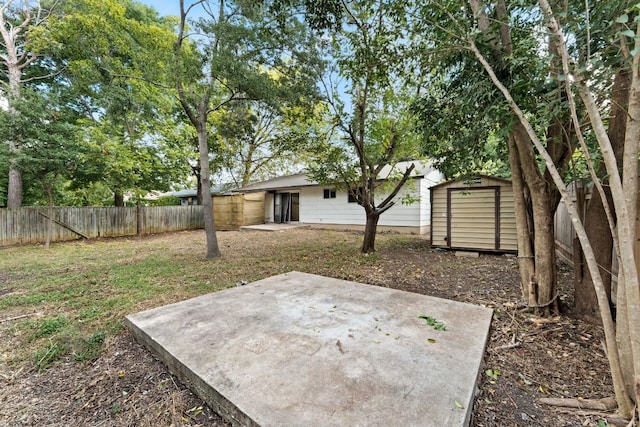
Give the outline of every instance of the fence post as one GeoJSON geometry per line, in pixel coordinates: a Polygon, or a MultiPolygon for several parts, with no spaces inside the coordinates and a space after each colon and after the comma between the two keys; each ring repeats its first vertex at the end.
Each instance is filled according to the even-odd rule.
{"type": "Polygon", "coordinates": [[[139,199],[138,198],[136,205],[136,216],[137,220],[136,225],[137,225],[136,230],[137,235],[141,235],[142,233],[142,212],[141,203],[139,199]]]}

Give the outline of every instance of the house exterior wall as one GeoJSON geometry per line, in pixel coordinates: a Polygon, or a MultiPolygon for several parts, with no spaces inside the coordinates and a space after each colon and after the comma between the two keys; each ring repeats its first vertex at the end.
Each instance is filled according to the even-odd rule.
{"type": "Polygon", "coordinates": [[[432,189],[432,221],[431,228],[432,246],[448,248],[499,251],[517,251],[517,241],[515,223],[515,213],[512,187],[510,181],[488,177],[482,177],[469,184],[459,180],[439,185],[432,189]]]}
{"type": "Polygon", "coordinates": [[[274,222],[274,194],[270,192],[269,192],[265,194],[264,205],[264,217],[265,223],[270,223],[274,222]]]}
{"type": "MultiPolygon", "coordinates": [[[[364,209],[356,203],[349,203],[347,191],[336,190],[334,198],[324,199],[324,190],[332,188],[327,186],[314,186],[299,189],[300,199],[300,222],[318,227],[337,228],[334,226],[349,226],[364,227],[366,220],[364,209]]],[[[394,206],[380,216],[379,225],[381,229],[411,232],[423,234],[428,233],[430,218],[428,183],[423,179],[415,179],[409,181],[396,197],[394,206]],[[408,206],[401,203],[402,197],[409,194],[418,200],[408,206]]],[[[379,190],[376,199],[381,202],[388,193],[379,190]]]]}

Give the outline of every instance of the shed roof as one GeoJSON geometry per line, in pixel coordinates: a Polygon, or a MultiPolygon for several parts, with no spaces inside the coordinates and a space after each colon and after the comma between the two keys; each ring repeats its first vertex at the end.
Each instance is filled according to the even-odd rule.
{"type": "Polygon", "coordinates": [[[475,178],[485,178],[500,181],[510,185],[511,182],[512,181],[504,178],[481,174],[477,174],[470,177],[459,178],[451,179],[433,186],[431,189],[434,190],[439,188],[450,184],[455,182],[466,181],[475,178]]]}

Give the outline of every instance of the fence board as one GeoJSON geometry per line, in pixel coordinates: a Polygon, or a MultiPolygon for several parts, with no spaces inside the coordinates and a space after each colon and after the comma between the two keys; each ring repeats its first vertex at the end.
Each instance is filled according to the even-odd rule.
{"type": "MultiPolygon", "coordinates": [[[[134,235],[138,233],[147,234],[204,228],[202,206],[187,206],[133,207],[54,207],[52,212],[55,219],[91,238],[98,237],[110,237],[134,235]]],[[[0,209],[0,246],[19,244],[40,243],[46,241],[47,225],[48,221],[41,213],[49,216],[49,209],[45,207],[26,207],[15,209],[0,209]]],[[[78,235],[54,222],[51,234],[51,242],[78,239],[78,235]]]]}

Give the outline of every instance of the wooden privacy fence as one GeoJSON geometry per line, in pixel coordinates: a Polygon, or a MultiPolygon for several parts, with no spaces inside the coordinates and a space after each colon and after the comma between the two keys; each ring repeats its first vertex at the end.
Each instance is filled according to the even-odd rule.
{"type": "MultiPolygon", "coordinates": [[[[204,228],[202,206],[161,206],[153,207],[54,207],[52,211],[53,225],[51,233],[51,241],[73,240],[78,238],[111,237],[195,229],[204,228]]],[[[25,207],[14,209],[0,209],[0,246],[19,244],[39,243],[46,241],[49,207],[25,207]]]]}
{"type": "Polygon", "coordinates": [[[239,230],[242,226],[263,224],[265,219],[265,192],[257,192],[255,193],[249,193],[225,195],[216,195],[213,199],[213,209],[216,229],[221,230],[239,230]]]}
{"type": "MultiPolygon", "coordinates": [[[[556,247],[556,252],[560,258],[568,264],[573,266],[576,251],[580,252],[580,247],[576,237],[574,228],[565,206],[561,200],[555,213],[554,220],[556,247]]],[[[576,203],[578,211],[581,217],[584,218],[586,206],[591,197],[592,191],[592,187],[585,187],[581,181],[577,183],[572,183],[568,188],[571,199],[576,203]]]]}

